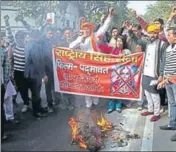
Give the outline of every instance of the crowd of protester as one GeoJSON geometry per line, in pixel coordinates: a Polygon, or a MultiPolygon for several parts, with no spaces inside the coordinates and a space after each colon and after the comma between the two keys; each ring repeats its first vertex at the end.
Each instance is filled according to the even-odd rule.
{"type": "MultiPolygon", "coordinates": [[[[141,111],[144,107],[146,98],[148,109],[140,114],[143,116],[153,115],[150,119],[152,121],[156,121],[160,119],[160,115],[164,110],[164,106],[167,105],[166,98],[168,102],[170,116],[168,124],[160,127],[163,130],[176,130],[176,85],[175,81],[176,69],[176,28],[170,26],[176,15],[173,9],[168,20],[165,25],[163,19],[158,18],[154,19],[153,23],[149,24],[137,15],[136,11],[133,11],[133,20],[137,20],[138,24],[134,24],[128,20],[123,23],[121,27],[111,27],[114,10],[110,9],[108,14],[103,14],[98,24],[89,23],[82,18],[80,21],[80,31],[77,33],[73,33],[71,29],[65,29],[64,31],[58,28],[54,28],[47,20],[40,28],[33,28],[22,18],[17,19],[19,20],[29,32],[25,32],[21,30],[13,35],[9,21],[10,17],[8,15],[4,16],[4,20],[6,28],[6,37],[1,42],[1,71],[2,76],[1,93],[1,115],[2,119],[1,128],[2,141],[8,138],[4,133],[4,125],[6,121],[13,123],[18,123],[14,115],[13,106],[17,104],[17,94],[20,93],[24,105],[20,112],[27,112],[32,104],[33,117],[46,117],[49,113],[53,113],[55,105],[58,104],[62,108],[74,109],[74,104],[75,96],[71,94],[63,94],[54,92],[54,79],[52,57],[52,46],[65,47],[72,49],[77,49],[90,52],[100,52],[106,54],[111,54],[119,56],[124,56],[140,52],[145,52],[145,59],[143,69],[143,78],[142,83],[143,93],[143,97],[138,108],[141,111]],[[42,107],[40,94],[41,90],[42,82],[44,82],[47,101],[47,107],[42,107]]],[[[108,99],[107,112],[110,113],[114,111],[121,112],[125,104],[125,100],[115,99],[108,99]]],[[[86,107],[90,108],[94,105],[99,105],[99,97],[85,96],[86,107]]],[[[171,139],[172,141],[176,141],[176,133],[171,139]]],[[[124,68],[124,74],[128,69],[124,68]]]]}

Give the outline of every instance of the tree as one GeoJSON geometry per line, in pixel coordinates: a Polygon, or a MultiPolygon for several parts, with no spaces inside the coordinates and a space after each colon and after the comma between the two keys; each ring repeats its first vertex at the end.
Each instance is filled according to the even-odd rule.
{"type": "Polygon", "coordinates": [[[107,1],[78,1],[79,5],[83,10],[84,11],[83,15],[88,21],[92,22],[96,22],[100,20],[100,17],[102,13],[108,12],[109,5],[105,2],[107,1]]]}
{"type": "Polygon", "coordinates": [[[43,23],[46,18],[46,14],[49,12],[57,12],[59,9],[63,16],[64,16],[66,10],[68,6],[69,1],[11,1],[9,4],[15,7],[19,10],[18,12],[19,14],[23,14],[24,17],[27,17],[35,19],[40,25],[43,23]]]}
{"type": "Polygon", "coordinates": [[[168,18],[173,6],[176,5],[176,1],[157,1],[155,4],[151,5],[148,6],[146,14],[144,16],[145,19],[150,22],[154,22],[152,21],[156,18],[160,18],[164,19],[165,22],[168,18]]]}
{"type": "Polygon", "coordinates": [[[113,7],[115,11],[114,16],[114,22],[112,22],[116,25],[120,25],[122,21],[126,19],[128,15],[128,11],[127,7],[128,1],[11,1],[10,3],[17,8],[18,8],[19,12],[20,13],[24,15],[24,17],[29,17],[35,19],[39,24],[43,23],[46,17],[46,13],[49,12],[58,12],[58,10],[61,14],[61,19],[64,22],[65,13],[69,4],[70,3],[74,4],[74,5],[79,7],[79,9],[81,16],[86,18],[86,20],[87,20],[94,23],[97,22],[99,22],[101,14],[104,13],[108,14],[109,8],[112,7],[113,7]]]}
{"type": "Polygon", "coordinates": [[[112,27],[114,25],[120,25],[123,20],[127,19],[128,15],[128,11],[127,7],[128,1],[79,1],[80,7],[84,9],[84,13],[86,18],[91,22],[98,22],[100,19],[101,14],[104,13],[108,14],[109,10],[110,7],[114,8],[114,15],[112,27]]]}

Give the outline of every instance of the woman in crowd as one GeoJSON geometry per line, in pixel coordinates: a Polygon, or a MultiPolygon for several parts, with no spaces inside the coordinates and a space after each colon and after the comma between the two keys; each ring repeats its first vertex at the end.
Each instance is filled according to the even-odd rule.
{"type": "MultiPolygon", "coordinates": [[[[115,47],[108,46],[101,44],[100,43],[99,48],[103,53],[116,55],[118,56],[122,56],[120,57],[131,54],[131,51],[126,48],[126,38],[123,36],[118,36],[116,40],[116,47],[114,48],[115,47]]],[[[122,100],[118,99],[110,99],[108,103],[108,111],[107,109],[108,113],[114,112],[112,111],[116,110],[117,112],[121,112],[122,110],[122,100]]]]}

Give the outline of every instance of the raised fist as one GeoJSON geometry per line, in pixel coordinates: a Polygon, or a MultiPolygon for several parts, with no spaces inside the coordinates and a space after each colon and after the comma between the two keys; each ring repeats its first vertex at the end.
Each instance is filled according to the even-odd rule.
{"type": "Polygon", "coordinates": [[[110,16],[113,16],[114,12],[114,9],[112,8],[110,8],[109,11],[110,16]]]}
{"type": "Polygon", "coordinates": [[[176,17],[176,10],[173,10],[176,9],[176,8],[174,8],[173,9],[171,13],[169,19],[172,20],[176,17]]]}
{"type": "Polygon", "coordinates": [[[130,26],[130,22],[131,21],[127,20],[123,23],[122,27],[124,28],[128,28],[130,26]]]}
{"type": "Polygon", "coordinates": [[[176,13],[176,6],[174,6],[172,11],[175,13],[176,13]]]}
{"type": "Polygon", "coordinates": [[[7,15],[5,15],[4,18],[5,22],[9,21],[9,18],[11,18],[7,15]]]}
{"type": "Polygon", "coordinates": [[[132,9],[131,8],[131,12],[134,18],[135,17],[136,18],[137,17],[137,13],[136,10],[132,9]]]}

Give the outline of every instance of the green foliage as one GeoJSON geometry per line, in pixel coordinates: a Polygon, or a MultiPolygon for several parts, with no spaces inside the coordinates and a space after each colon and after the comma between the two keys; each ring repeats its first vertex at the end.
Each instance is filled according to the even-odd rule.
{"type": "Polygon", "coordinates": [[[79,1],[82,8],[84,8],[84,13],[86,18],[91,22],[99,22],[102,13],[108,14],[109,13],[109,9],[110,7],[114,8],[114,16],[112,26],[117,26],[121,24],[122,22],[123,21],[128,18],[128,11],[127,7],[128,1],[79,1]]]}
{"type": "Polygon", "coordinates": [[[82,8],[82,9],[84,13],[81,15],[84,16],[88,21],[92,22],[96,22],[100,20],[100,17],[102,13],[108,12],[108,9],[109,5],[107,1],[78,1],[79,7],[82,8]]]}
{"type": "Polygon", "coordinates": [[[66,10],[68,5],[68,1],[11,1],[10,4],[19,10],[18,12],[19,14],[23,14],[24,17],[27,17],[35,19],[39,26],[40,25],[44,22],[44,21],[46,18],[46,14],[49,12],[57,12],[58,10],[58,9],[65,14],[65,10],[66,10]]]}
{"type": "Polygon", "coordinates": [[[19,13],[23,14],[26,17],[34,18],[38,18],[41,14],[46,14],[48,12],[52,11],[56,11],[58,4],[59,6],[59,1],[13,1],[11,2],[13,6],[19,9],[19,13]]]}
{"type": "Polygon", "coordinates": [[[116,25],[120,25],[122,21],[128,18],[128,11],[127,7],[128,1],[11,1],[11,5],[15,6],[14,7],[18,8],[19,12],[20,13],[24,15],[24,17],[29,17],[35,19],[39,23],[41,24],[44,20],[47,17],[45,16],[47,12],[56,12],[59,10],[62,14],[64,16],[69,3],[72,3],[79,7],[80,14],[82,17],[86,17],[87,20],[94,23],[100,21],[100,16],[101,18],[102,13],[104,13],[108,14],[110,6],[111,7],[113,7],[115,11],[114,12],[114,19],[113,24],[116,25]]]}
{"type": "Polygon", "coordinates": [[[167,21],[167,20],[169,17],[171,10],[172,12],[172,8],[176,3],[176,1],[157,1],[155,4],[151,5],[149,5],[147,9],[147,13],[144,16],[144,17],[149,23],[154,22],[152,21],[156,18],[161,18],[165,20],[163,21],[167,21]]]}

